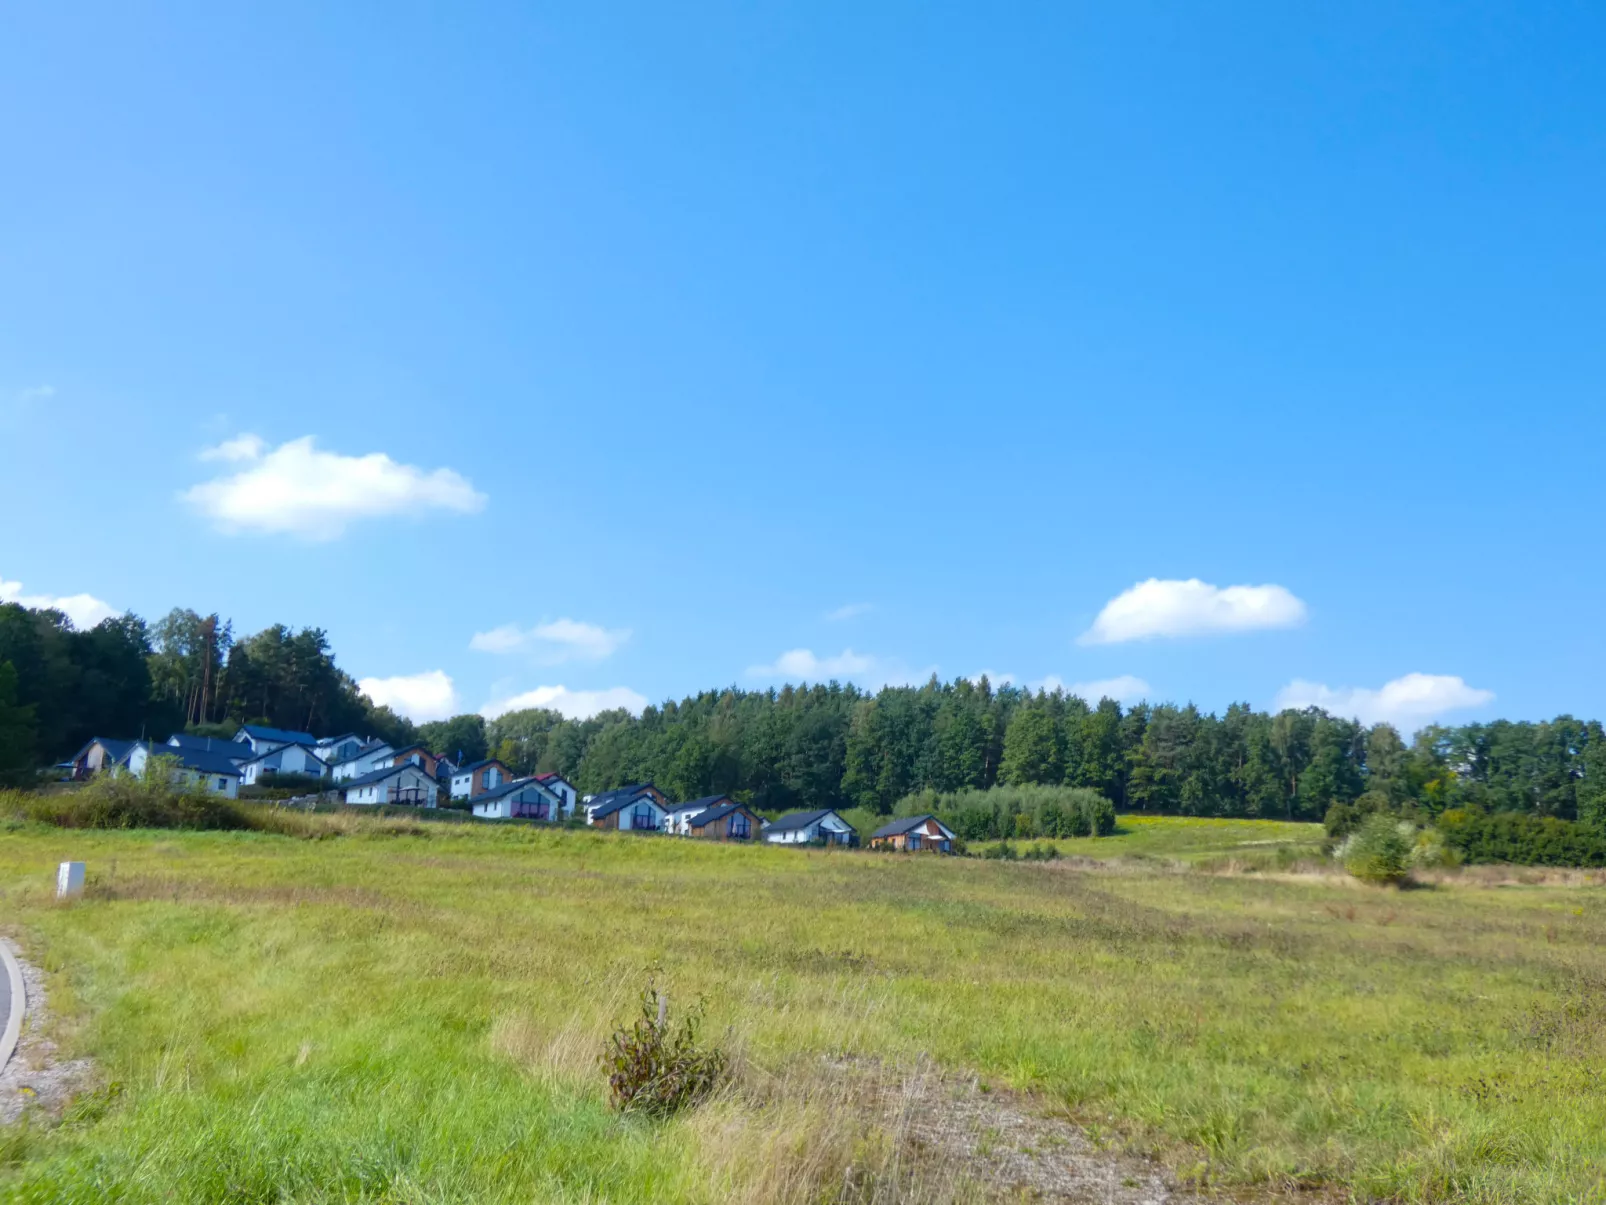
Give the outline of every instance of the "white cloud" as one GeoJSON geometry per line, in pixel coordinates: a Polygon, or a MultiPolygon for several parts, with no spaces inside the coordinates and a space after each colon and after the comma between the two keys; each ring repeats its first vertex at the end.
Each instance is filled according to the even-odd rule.
{"type": "Polygon", "coordinates": [[[569,719],[586,719],[603,711],[621,708],[638,715],[647,704],[647,698],[635,691],[621,686],[600,690],[571,690],[561,685],[549,685],[487,703],[479,710],[489,720],[512,711],[535,708],[556,710],[569,719]]]}
{"type": "Polygon", "coordinates": [[[873,610],[873,605],[869,603],[849,603],[827,613],[823,618],[829,622],[842,622],[868,613],[873,610]]]}
{"type": "Polygon", "coordinates": [[[259,458],[267,447],[266,442],[259,436],[247,433],[225,441],[213,447],[203,450],[199,458],[204,461],[216,461],[233,462],[254,460],[259,458]]]}
{"type": "Polygon", "coordinates": [[[0,603],[14,603],[31,609],[53,609],[64,613],[78,630],[89,630],[102,621],[123,613],[104,601],[87,594],[79,594],[68,596],[24,595],[21,582],[10,582],[0,579],[0,603]]]}
{"type": "Polygon", "coordinates": [[[1076,696],[1094,704],[1107,697],[1122,703],[1138,702],[1151,696],[1153,690],[1143,678],[1128,674],[1105,679],[1066,683],[1056,675],[1049,675],[1039,683],[1033,684],[1051,693],[1056,689],[1062,689],[1066,694],[1076,696]]]}
{"type": "Polygon", "coordinates": [[[823,683],[831,680],[851,681],[868,690],[890,685],[919,684],[928,680],[938,667],[933,665],[918,671],[911,671],[903,663],[857,652],[849,648],[834,656],[819,657],[810,649],[795,649],[784,652],[771,664],[750,666],[745,672],[749,678],[791,683],[823,683]]]}
{"type": "Polygon", "coordinates": [[[222,461],[241,466],[238,471],[194,486],[179,497],[213,520],[215,527],[226,533],[290,534],[313,540],[335,539],[355,520],[395,515],[415,516],[437,510],[470,514],[482,509],[487,499],[466,479],[449,468],[429,470],[398,463],[382,452],[352,457],[316,449],[312,435],[292,440],[272,450],[257,436],[242,435],[202,452],[202,460],[222,461]]]}
{"type": "Polygon", "coordinates": [[[23,403],[47,400],[55,396],[57,391],[53,385],[44,384],[24,388],[18,392],[18,399],[23,403]]]}
{"type": "Polygon", "coordinates": [[[835,656],[817,657],[810,649],[795,649],[782,653],[773,664],[748,667],[748,676],[813,682],[847,678],[868,673],[875,669],[875,658],[856,653],[850,648],[835,656]]]}
{"type": "Polygon", "coordinates": [[[1413,671],[1376,689],[1353,687],[1334,688],[1302,680],[1293,680],[1278,693],[1275,706],[1279,710],[1316,706],[1336,715],[1355,718],[1368,725],[1385,722],[1410,732],[1444,713],[1482,706],[1494,701],[1493,691],[1471,687],[1459,676],[1425,674],[1413,671]]]}
{"type": "Polygon", "coordinates": [[[473,650],[502,654],[529,652],[545,663],[556,664],[573,660],[600,660],[609,657],[630,638],[630,629],[606,629],[598,625],[561,618],[524,629],[512,623],[472,636],[469,647],[473,650]]]}
{"type": "Polygon", "coordinates": [[[1150,579],[1135,585],[1108,602],[1078,642],[1084,644],[1103,644],[1162,637],[1174,637],[1298,626],[1306,617],[1306,605],[1281,585],[1215,587],[1198,579],[1168,580],[1150,579]]]}
{"type": "Polygon", "coordinates": [[[418,723],[445,719],[457,713],[457,695],[452,678],[440,669],[416,674],[379,678],[373,677],[361,679],[357,685],[376,705],[387,706],[418,723]]]}

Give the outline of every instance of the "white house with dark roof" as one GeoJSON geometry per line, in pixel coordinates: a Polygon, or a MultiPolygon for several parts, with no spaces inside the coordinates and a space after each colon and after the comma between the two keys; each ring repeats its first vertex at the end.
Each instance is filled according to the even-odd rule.
{"type": "Polygon", "coordinates": [[[328,776],[329,768],[316,754],[311,744],[292,743],[273,748],[241,763],[242,785],[255,785],[282,773],[321,778],[328,776]]]}
{"type": "Polygon", "coordinates": [[[331,768],[332,778],[336,781],[345,781],[357,778],[388,765],[394,750],[389,743],[377,740],[366,743],[345,759],[333,764],[331,768]]]}
{"type": "Polygon", "coordinates": [[[316,742],[315,751],[321,760],[332,767],[356,755],[367,741],[355,733],[348,733],[338,736],[321,738],[316,742]]]}
{"type": "Polygon", "coordinates": [[[473,814],[480,819],[515,819],[520,818],[553,822],[565,819],[573,810],[566,807],[562,798],[538,779],[523,777],[473,798],[473,814]]]}
{"type": "Polygon", "coordinates": [[[202,786],[207,792],[236,799],[242,774],[226,751],[202,749],[190,746],[133,742],[123,756],[122,762],[131,774],[141,778],[146,774],[153,758],[167,758],[173,761],[172,778],[177,783],[202,786]]]}
{"type": "Polygon", "coordinates": [[[588,803],[588,823],[597,828],[624,831],[664,831],[666,811],[655,793],[639,790],[632,794],[628,789],[607,793],[606,797],[599,796],[588,803]]]}
{"type": "Polygon", "coordinates": [[[576,787],[557,772],[547,772],[534,775],[536,780],[563,799],[565,809],[568,814],[573,814],[579,802],[579,797],[576,787]]]}
{"type": "Polygon", "coordinates": [[[451,773],[449,780],[449,793],[452,800],[472,799],[505,785],[513,777],[505,765],[496,759],[485,759],[459,768],[451,773]]]}
{"type": "Polygon", "coordinates": [[[343,783],[343,800],[348,804],[377,805],[388,804],[435,808],[438,802],[438,787],[433,777],[421,767],[409,762],[400,765],[384,767],[343,783]]]}
{"type": "Polygon", "coordinates": [[[832,809],[790,813],[781,817],[764,827],[762,837],[766,843],[800,845],[804,844],[855,845],[858,840],[858,832],[832,809]]]}
{"type": "Polygon", "coordinates": [[[316,739],[309,733],[278,729],[266,726],[249,724],[241,727],[234,736],[234,741],[248,744],[253,755],[258,755],[289,744],[298,744],[310,747],[316,747],[316,739]]]}

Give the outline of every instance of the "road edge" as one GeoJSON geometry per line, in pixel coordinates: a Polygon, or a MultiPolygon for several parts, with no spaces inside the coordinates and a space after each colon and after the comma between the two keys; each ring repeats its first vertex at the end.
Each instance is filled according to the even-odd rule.
{"type": "Polygon", "coordinates": [[[0,1071],[4,1070],[15,1050],[20,1038],[23,1018],[27,1007],[27,995],[19,963],[8,941],[0,937],[0,959],[10,980],[12,1005],[5,1029],[0,1034],[0,1071]]]}

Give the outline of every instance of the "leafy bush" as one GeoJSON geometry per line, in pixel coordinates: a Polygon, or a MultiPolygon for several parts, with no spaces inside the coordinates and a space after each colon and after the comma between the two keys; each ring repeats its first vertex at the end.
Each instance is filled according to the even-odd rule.
{"type": "MultiPolygon", "coordinates": [[[[24,797],[19,812],[27,819],[63,828],[98,829],[157,828],[180,829],[241,829],[251,827],[239,809],[227,798],[211,794],[200,786],[171,782],[166,774],[152,772],[139,777],[126,773],[100,775],[79,790],[24,797]]],[[[158,765],[167,759],[158,758],[153,761],[158,765]]]]}
{"type": "Polygon", "coordinates": [[[1349,873],[1366,882],[1378,884],[1398,884],[1408,878],[1416,828],[1385,813],[1374,813],[1365,819],[1338,848],[1337,855],[1349,873]]]}
{"type": "Polygon", "coordinates": [[[993,860],[1018,860],[1020,855],[1012,843],[1006,839],[994,845],[985,848],[981,855],[984,859],[993,860]]]}
{"type": "Polygon", "coordinates": [[[702,1004],[687,1012],[677,1028],[669,1019],[667,997],[658,991],[655,982],[650,979],[640,998],[640,1014],[632,1026],[616,1030],[609,1040],[603,1061],[608,1073],[611,1103],[618,1110],[663,1118],[702,1102],[725,1079],[728,1069],[728,1057],[716,1047],[702,1048],[697,1044],[697,1032],[702,1020],[702,1004]]]}
{"type": "Polygon", "coordinates": [[[1590,825],[1524,813],[1506,812],[1487,814],[1474,808],[1445,811],[1436,824],[1446,844],[1468,862],[1579,867],[1606,867],[1606,834],[1590,825]]]}
{"type": "Polygon", "coordinates": [[[1113,833],[1117,822],[1113,803],[1101,794],[1088,788],[1047,786],[1002,786],[984,790],[969,789],[949,794],[928,790],[905,796],[895,808],[896,815],[909,816],[931,812],[959,836],[968,840],[1051,838],[1103,836],[1113,833]]]}
{"type": "Polygon", "coordinates": [[[1058,859],[1060,855],[1058,849],[1050,844],[1035,842],[1021,855],[1024,861],[1046,861],[1058,859]]]}

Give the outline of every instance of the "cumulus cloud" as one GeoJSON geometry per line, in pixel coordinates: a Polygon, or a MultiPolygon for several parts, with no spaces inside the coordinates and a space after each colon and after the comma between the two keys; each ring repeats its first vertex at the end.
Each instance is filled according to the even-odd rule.
{"type": "Polygon", "coordinates": [[[121,615],[121,611],[102,600],[85,593],[66,596],[55,596],[43,594],[24,594],[22,583],[0,579],[0,603],[14,603],[30,609],[53,609],[61,612],[69,618],[76,629],[83,630],[93,628],[103,620],[121,615]]]}
{"type": "Polygon", "coordinates": [[[531,653],[544,663],[553,664],[576,660],[601,660],[610,656],[630,638],[630,629],[607,629],[598,625],[561,618],[525,629],[511,623],[472,636],[470,649],[498,654],[531,653]]]}
{"type": "Polygon", "coordinates": [[[440,669],[415,674],[382,678],[372,677],[361,679],[358,684],[360,690],[377,705],[388,707],[418,723],[445,719],[457,713],[457,695],[452,678],[440,669]]]}
{"type": "Polygon", "coordinates": [[[851,681],[862,687],[873,689],[889,685],[915,684],[928,680],[938,667],[932,666],[913,672],[900,662],[857,652],[849,648],[834,656],[817,656],[812,650],[801,648],[783,652],[772,664],[749,666],[745,673],[751,679],[795,683],[818,683],[832,680],[851,681]]]}
{"type": "Polygon", "coordinates": [[[453,469],[428,470],[396,462],[382,452],[353,457],[317,449],[311,435],[271,448],[255,435],[242,435],[202,452],[202,460],[229,463],[235,470],[184,491],[179,498],[212,520],[224,533],[289,534],[312,540],[335,539],[354,521],[395,515],[416,516],[433,511],[474,514],[483,508],[487,498],[453,469]]]}
{"type": "Polygon", "coordinates": [[[849,603],[827,613],[824,617],[828,622],[842,622],[868,613],[873,610],[873,605],[869,603],[849,603]]]}
{"type": "Polygon", "coordinates": [[[1315,706],[1336,715],[1355,718],[1368,725],[1385,722],[1407,731],[1423,726],[1444,713],[1483,706],[1495,700],[1494,692],[1469,686],[1460,676],[1436,675],[1413,672],[1388,682],[1379,688],[1345,687],[1335,688],[1303,680],[1293,680],[1277,694],[1276,703],[1277,710],[1315,706]]]}
{"type": "Polygon", "coordinates": [[[639,715],[648,702],[644,696],[626,687],[616,687],[600,690],[572,690],[562,685],[548,685],[506,698],[492,701],[481,707],[481,713],[490,720],[509,712],[535,708],[555,710],[570,719],[586,719],[606,710],[623,709],[639,715]]]}
{"type": "Polygon", "coordinates": [[[1049,675],[1040,683],[1034,684],[1051,693],[1056,689],[1062,689],[1066,694],[1076,696],[1095,704],[1104,697],[1123,703],[1138,702],[1151,696],[1152,688],[1144,679],[1129,674],[1103,679],[1066,683],[1056,675],[1049,675]]]}
{"type": "Polygon", "coordinates": [[[872,672],[877,664],[875,658],[856,653],[850,648],[835,656],[817,657],[811,650],[801,648],[783,652],[772,664],[748,667],[749,676],[757,678],[778,678],[812,682],[847,678],[872,672]]]}
{"type": "Polygon", "coordinates": [[[1104,644],[1163,637],[1178,637],[1298,626],[1306,618],[1306,604],[1281,585],[1240,585],[1221,588],[1196,579],[1164,580],[1152,578],[1139,583],[1109,601],[1078,641],[1083,644],[1104,644]]]}

